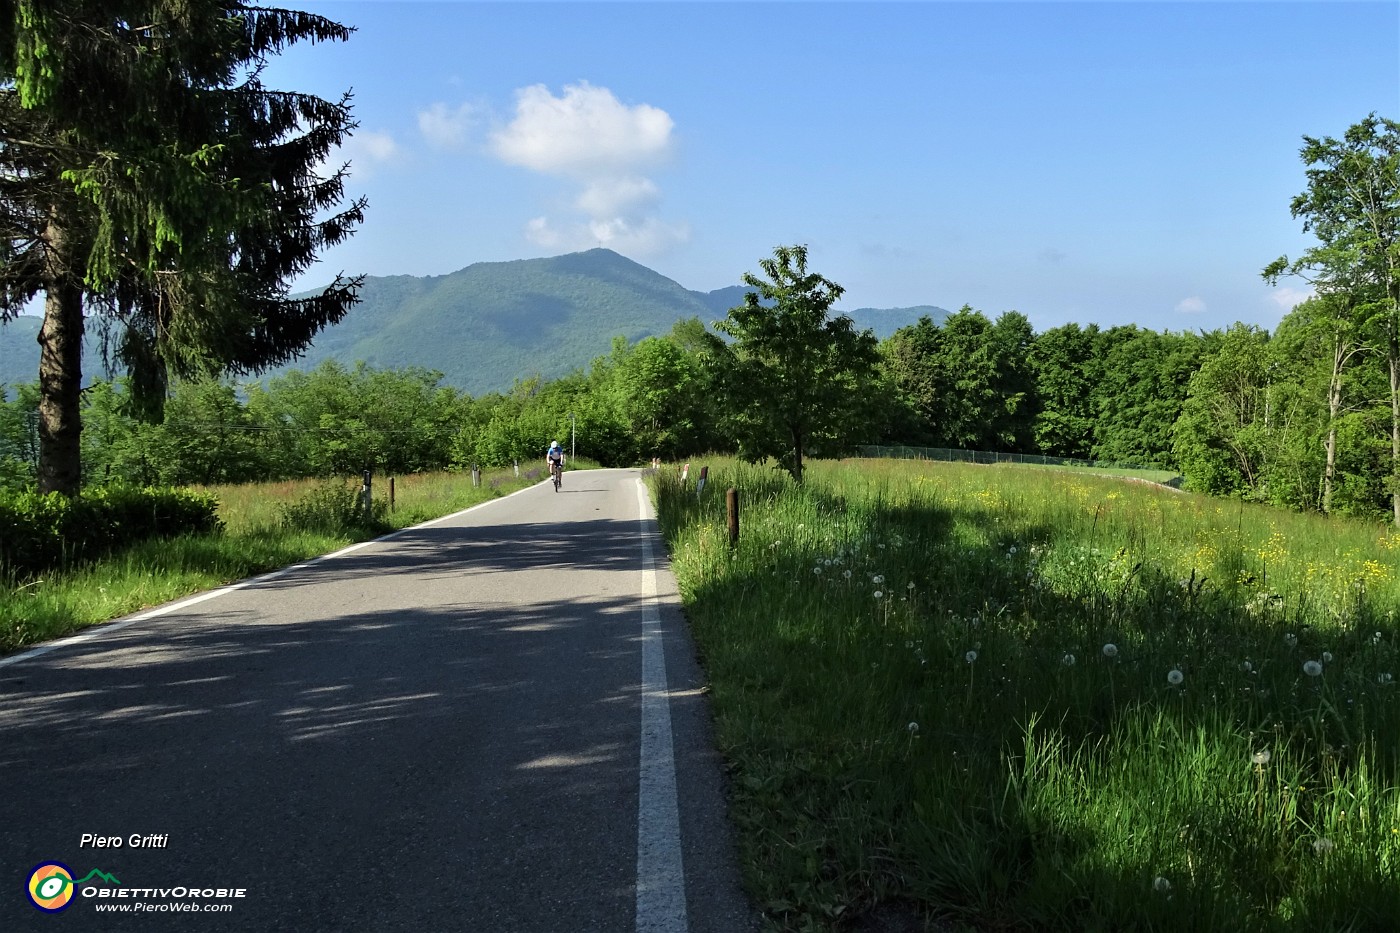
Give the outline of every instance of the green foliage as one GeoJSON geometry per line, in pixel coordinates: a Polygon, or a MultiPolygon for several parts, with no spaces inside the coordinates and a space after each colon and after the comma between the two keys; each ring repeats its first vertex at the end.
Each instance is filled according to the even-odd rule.
{"type": "Polygon", "coordinates": [[[38,386],[34,384],[21,384],[8,394],[0,384],[0,491],[17,491],[31,487],[37,475],[38,457],[38,386]],[[15,397],[6,399],[7,394],[15,397]]]}
{"type": "Polygon", "coordinates": [[[57,493],[41,494],[30,491],[0,495],[0,573],[14,577],[24,577],[52,569],[60,569],[96,559],[122,547],[151,538],[213,533],[220,528],[216,502],[211,496],[175,489],[137,489],[118,486],[88,491],[82,497],[70,498],[57,493]]]}
{"type": "Polygon", "coordinates": [[[1268,334],[1255,327],[1236,325],[1227,332],[1219,349],[1206,359],[1190,381],[1189,395],[1175,426],[1175,455],[1190,489],[1222,496],[1262,487],[1270,453],[1267,448],[1271,417],[1283,422],[1287,413],[1276,411],[1271,398],[1268,334]]]}
{"type": "Polygon", "coordinates": [[[1094,398],[1097,419],[1091,453],[1095,460],[1141,465],[1172,465],[1172,429],[1182,410],[1190,378],[1198,369],[1206,349],[1202,337],[1190,334],[1157,333],[1132,326],[1113,328],[1100,334],[1101,377],[1094,398]]]}
{"type": "Polygon", "coordinates": [[[390,529],[387,523],[388,498],[378,497],[371,502],[370,513],[366,515],[361,486],[343,482],[327,482],[319,485],[282,509],[280,519],[282,526],[287,529],[338,535],[365,532],[382,533],[390,529]]]}
{"type": "Polygon", "coordinates": [[[743,305],[734,308],[716,327],[735,341],[717,360],[717,383],[726,431],[736,442],[741,456],[752,462],[772,457],[800,483],[806,450],[823,448],[829,453],[867,438],[868,422],[861,424],[866,393],[875,380],[876,342],[871,331],[856,331],[850,318],[829,315],[843,288],[808,269],[806,246],[777,247],[772,258],[760,261],[766,280],[746,272],[743,280],[750,289],[743,305]]]}
{"type": "Polygon", "coordinates": [[[79,400],[84,318],[102,318],[111,331],[115,357],[130,375],[129,400],[148,417],[162,404],[169,378],[253,372],[291,359],[326,325],[340,319],[355,300],[358,281],[338,279],[316,295],[287,298],[286,284],[306,270],[319,252],[345,239],[363,219],[364,200],[341,206],[345,173],[321,177],[319,166],[354,127],[348,102],[263,86],[264,64],[294,43],[345,40],[350,30],[323,17],[232,0],[193,4],[179,0],[47,0],[41,5],[27,0],[7,6],[0,27],[0,173],[4,180],[0,206],[0,318],[9,318],[39,291],[46,295],[41,361],[40,488],[75,494],[81,482],[79,400]]]}
{"type": "Polygon", "coordinates": [[[884,344],[883,368],[896,396],[901,397],[908,414],[895,426],[903,432],[902,440],[929,445],[1012,452],[1029,451],[1033,445],[1031,426],[1036,399],[1034,377],[1027,360],[1034,338],[1028,319],[1016,312],[1006,312],[993,323],[980,312],[966,306],[937,325],[927,316],[912,327],[899,330],[884,344]]]}
{"type": "Polygon", "coordinates": [[[1027,361],[1035,380],[1036,412],[1032,428],[1035,449],[1050,456],[1086,459],[1090,457],[1097,419],[1093,396],[1103,362],[1098,355],[1099,329],[1093,323],[1084,328],[1072,323],[1048,330],[1034,338],[1027,361]]]}
{"type": "MultiPolygon", "coordinates": [[[[1394,521],[1400,525],[1400,123],[1372,114],[1348,129],[1341,139],[1305,137],[1300,156],[1307,167],[1307,190],[1292,199],[1292,215],[1304,219],[1303,230],[1314,234],[1319,242],[1293,261],[1281,256],[1262,271],[1266,281],[1272,283],[1284,275],[1302,276],[1332,303],[1336,324],[1331,330],[1343,341],[1370,336],[1385,357],[1389,371],[1391,458],[1387,483],[1394,521]]],[[[1340,373],[1340,359],[1333,376],[1340,373]]]]}

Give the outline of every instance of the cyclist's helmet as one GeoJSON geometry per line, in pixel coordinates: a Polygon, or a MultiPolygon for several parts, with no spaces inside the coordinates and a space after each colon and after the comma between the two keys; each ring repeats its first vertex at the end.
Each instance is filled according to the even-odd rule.
{"type": "Polygon", "coordinates": [[[557,441],[552,441],[550,447],[551,451],[559,448],[559,445],[557,441]]]}

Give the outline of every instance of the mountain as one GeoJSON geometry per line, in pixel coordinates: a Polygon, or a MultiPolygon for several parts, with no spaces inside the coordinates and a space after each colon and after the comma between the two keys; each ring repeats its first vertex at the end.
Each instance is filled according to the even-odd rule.
{"type": "MultiPolygon", "coordinates": [[[[735,285],[709,292],[690,291],[667,277],[609,250],[602,248],[549,258],[475,264],[447,275],[431,277],[396,276],[366,278],[359,302],[340,323],[324,330],[298,360],[284,369],[310,369],[331,358],[351,366],[358,359],[382,368],[418,366],[443,372],[445,382],[474,394],[507,389],[517,379],[537,374],[552,379],[583,367],[609,351],[613,338],[621,334],[630,341],[668,333],[676,321],[696,316],[708,324],[742,302],[746,289],[735,285]]],[[[38,375],[37,318],[19,318],[0,329],[0,383],[32,382],[38,375]]],[[[940,322],[948,313],[932,306],[900,309],[857,309],[848,313],[860,328],[871,327],[880,339],[926,314],[940,322]]],[[[84,368],[91,373],[103,374],[91,341],[84,368]]]]}

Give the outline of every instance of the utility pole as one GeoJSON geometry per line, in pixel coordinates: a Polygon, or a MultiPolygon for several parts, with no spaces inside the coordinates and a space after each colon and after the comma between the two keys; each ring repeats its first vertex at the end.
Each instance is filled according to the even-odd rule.
{"type": "Polygon", "coordinates": [[[570,449],[570,462],[574,460],[576,441],[576,425],[574,413],[570,412],[569,416],[571,423],[571,432],[570,436],[571,440],[570,449]]]}

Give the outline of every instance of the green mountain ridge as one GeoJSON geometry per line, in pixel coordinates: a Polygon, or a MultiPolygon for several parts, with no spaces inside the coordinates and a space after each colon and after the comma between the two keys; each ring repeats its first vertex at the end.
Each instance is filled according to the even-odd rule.
{"type": "MultiPolygon", "coordinates": [[[[604,248],[549,258],[477,263],[446,275],[369,277],[363,282],[360,301],[341,322],[324,330],[298,360],[267,376],[291,369],[309,370],[332,358],[348,366],[360,360],[381,368],[420,367],[443,372],[444,382],[475,395],[508,389],[515,380],[536,375],[553,379],[583,367],[609,350],[616,335],[632,340],[667,334],[677,321],[696,316],[709,325],[742,301],[746,289],[741,284],[708,292],[691,291],[649,268],[604,248]]],[[[20,317],[0,328],[0,385],[35,381],[38,367],[38,318],[20,317]]],[[[898,309],[857,309],[848,313],[860,328],[870,327],[881,339],[927,315],[940,322],[948,312],[932,306],[898,309]]],[[[105,377],[95,337],[89,336],[84,366],[90,377],[105,377]]]]}

